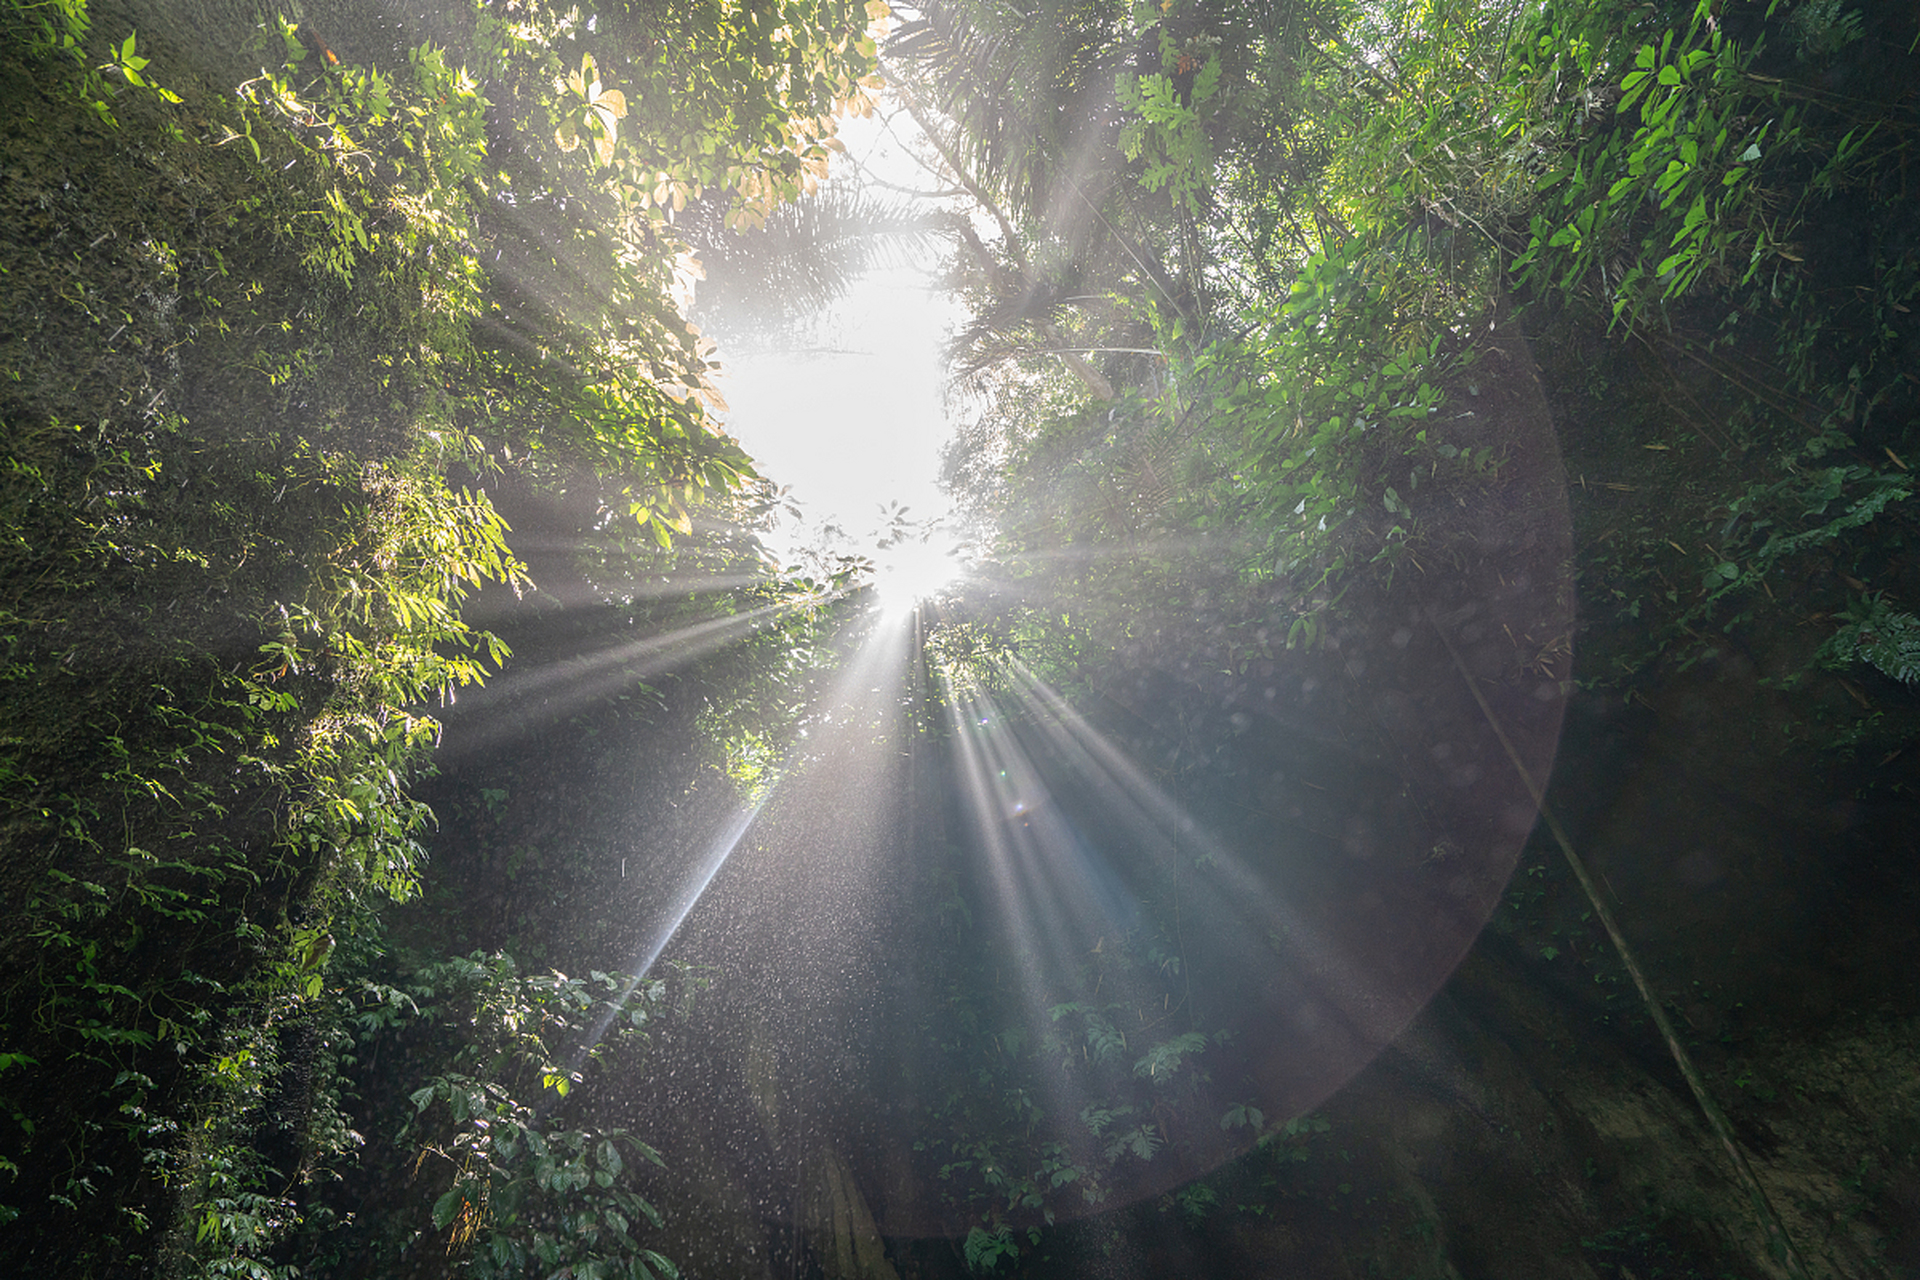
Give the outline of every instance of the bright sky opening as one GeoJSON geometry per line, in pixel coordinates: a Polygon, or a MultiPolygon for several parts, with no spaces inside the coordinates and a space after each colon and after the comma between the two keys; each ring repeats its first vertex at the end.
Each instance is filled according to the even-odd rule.
{"type": "MultiPolygon", "coordinates": [[[[882,547],[894,507],[921,529],[946,517],[951,506],[938,484],[941,448],[950,433],[944,407],[941,351],[963,308],[935,282],[938,262],[931,259],[869,273],[813,322],[814,344],[797,350],[723,352],[727,428],[753,456],[761,473],[790,489],[803,514],[764,539],[777,556],[790,564],[806,549],[842,551],[872,558],[882,597],[909,602],[942,586],[959,574],[952,529],[941,526],[925,541],[913,536],[882,547]]],[[[842,138],[863,170],[901,187],[927,187],[931,181],[876,119],[842,121],[842,138]]]]}

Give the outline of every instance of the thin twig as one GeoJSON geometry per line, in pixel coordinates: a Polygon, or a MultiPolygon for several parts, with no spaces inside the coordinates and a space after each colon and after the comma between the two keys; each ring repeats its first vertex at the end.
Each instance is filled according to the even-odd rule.
{"type": "Polygon", "coordinates": [[[1611,911],[1554,812],[1548,807],[1543,791],[1522,760],[1437,616],[1429,610],[1430,620],[1478,706],[1526,788],[1617,951],[1644,1004],[1709,1125],[1726,1152],[1751,1203],[1773,1253],[1783,1263],[1792,1280],[1810,1280],[1810,1274],[1765,1191],[1735,1139],[1731,1126],[1711,1094],[1652,988],[1611,911]]]}

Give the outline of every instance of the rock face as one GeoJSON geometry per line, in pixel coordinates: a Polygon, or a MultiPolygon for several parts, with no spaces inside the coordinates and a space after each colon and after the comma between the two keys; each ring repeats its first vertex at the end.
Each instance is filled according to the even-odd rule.
{"type": "MultiPolygon", "coordinates": [[[[1089,1244],[1034,1275],[1532,1277],[1575,1278],[1781,1276],[1751,1206],[1569,878],[1536,839],[1497,918],[1441,993],[1392,1045],[1321,1110],[1330,1127],[1290,1163],[1216,1174],[1222,1195],[1207,1217],[1182,1221],[1177,1197],[1090,1226],[1089,1244]]],[[[1754,664],[1733,662],[1671,680],[1651,713],[1576,698],[1556,785],[1580,803],[1574,833],[1617,901],[1613,905],[1813,1276],[1920,1277],[1920,993],[1916,992],[1914,819],[1908,804],[1846,802],[1848,774],[1742,739],[1777,708],[1755,684],[1754,664]]]]}
{"type": "Polygon", "coordinates": [[[805,1223],[820,1224],[812,1228],[811,1250],[826,1274],[839,1280],[898,1280],[898,1274],[887,1257],[882,1240],[869,1207],[844,1158],[830,1148],[815,1154],[811,1184],[803,1201],[805,1223]]]}
{"type": "MultiPolygon", "coordinates": [[[[1746,1198],[1671,1067],[1653,1054],[1650,1035],[1612,1038],[1532,976],[1512,947],[1495,942],[1477,949],[1443,997],[1327,1111],[1362,1166],[1346,1199],[1377,1205],[1333,1226],[1349,1262],[1377,1257],[1389,1273],[1477,1276],[1608,1277],[1621,1274],[1785,1274],[1770,1259],[1746,1198]]],[[[1773,1055],[1749,1069],[1768,1078],[1766,1103],[1738,1108],[1741,1134],[1758,1175],[1817,1274],[1876,1275],[1911,1248],[1912,1207],[1864,1186],[1855,1175],[1865,1164],[1899,1160],[1897,1122],[1920,1107],[1920,1035],[1910,1019],[1836,1027],[1805,1044],[1768,1046],[1773,1055]]],[[[1358,1265],[1324,1274],[1369,1274],[1358,1265]]]]}
{"type": "MultiPolygon", "coordinates": [[[[1253,1153],[1180,1190],[1047,1232],[1000,1274],[1118,1280],[1140,1277],[1517,1277],[1580,1280],[1783,1276],[1744,1192],[1556,853],[1535,838],[1495,920],[1439,995],[1389,1047],[1326,1104],[1300,1140],[1253,1153]]],[[[1765,663],[1724,661],[1669,678],[1651,708],[1575,697],[1554,795],[1621,923],[1814,1277],[1920,1277],[1920,983],[1916,982],[1914,814],[1881,776],[1877,802],[1853,800],[1862,768],[1772,749],[1757,730],[1780,709],[1756,680],[1765,663]]],[[[870,1280],[968,1276],[958,1238],[882,1239],[866,1206],[899,1188],[859,1183],[859,1153],[819,1147],[797,1166],[788,1209],[734,1221],[778,1273],[870,1280]]],[[[676,1251],[693,1277],[726,1275],[711,1235],[676,1251]]]]}

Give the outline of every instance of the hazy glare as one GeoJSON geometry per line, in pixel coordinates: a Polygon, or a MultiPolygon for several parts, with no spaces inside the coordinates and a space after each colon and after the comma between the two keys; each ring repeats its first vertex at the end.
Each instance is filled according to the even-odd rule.
{"type": "MultiPolygon", "coordinates": [[[[943,515],[949,506],[938,486],[939,452],[949,432],[943,404],[941,350],[962,309],[936,283],[937,262],[930,259],[876,271],[861,279],[846,296],[811,319],[788,348],[750,347],[720,353],[726,362],[722,386],[729,403],[728,428],[751,453],[762,473],[792,491],[803,513],[800,522],[787,521],[768,541],[782,557],[823,541],[871,556],[888,507],[902,505],[917,522],[943,515]]],[[[841,134],[860,170],[901,186],[927,185],[924,175],[876,120],[844,120],[841,134]]],[[[857,171],[852,161],[836,166],[836,176],[857,171]]]]}

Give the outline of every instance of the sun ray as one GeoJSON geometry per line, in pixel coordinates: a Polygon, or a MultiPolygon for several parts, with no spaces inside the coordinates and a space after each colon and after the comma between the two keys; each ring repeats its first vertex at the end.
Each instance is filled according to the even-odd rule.
{"type": "Polygon", "coordinates": [[[720,831],[682,889],[672,899],[663,922],[627,967],[627,977],[618,995],[592,1025],[585,1040],[575,1051],[572,1068],[578,1070],[592,1050],[601,1042],[612,1022],[622,1013],[637,987],[650,973],[660,957],[759,816],[762,802],[741,807],[720,831]]]}
{"type": "Polygon", "coordinates": [[[791,612],[794,606],[778,602],[684,627],[655,636],[608,642],[591,649],[550,660],[536,667],[516,666],[484,687],[469,690],[459,702],[459,732],[450,735],[444,749],[455,755],[491,749],[504,739],[526,731],[530,717],[548,723],[600,702],[624,688],[717,653],[741,641],[791,612]]]}
{"type": "MultiPolygon", "coordinates": [[[[801,869],[842,879],[871,874],[872,855],[883,843],[873,832],[860,832],[885,806],[847,804],[843,793],[862,794],[871,790],[871,776],[885,768],[881,749],[892,741],[898,726],[889,724],[905,675],[907,640],[901,627],[875,626],[803,719],[803,731],[765,791],[730,815],[669,895],[654,922],[643,927],[643,940],[628,968],[630,978],[614,1006],[601,1016],[580,1053],[582,1060],[703,903],[743,846],[757,853],[771,842],[787,848],[806,841],[805,828],[828,816],[842,837],[853,836],[840,850],[868,855],[841,859],[829,872],[810,859],[801,869]],[[844,765],[850,747],[856,768],[850,772],[844,765]]],[[[793,885],[783,888],[772,878],[754,874],[736,878],[725,894],[731,899],[713,911],[709,929],[724,919],[723,937],[742,937],[741,921],[786,902],[793,885]]],[[[839,921],[841,930],[858,930],[857,921],[839,921]]],[[[694,944],[688,954],[702,955],[703,944],[694,944]]]]}

